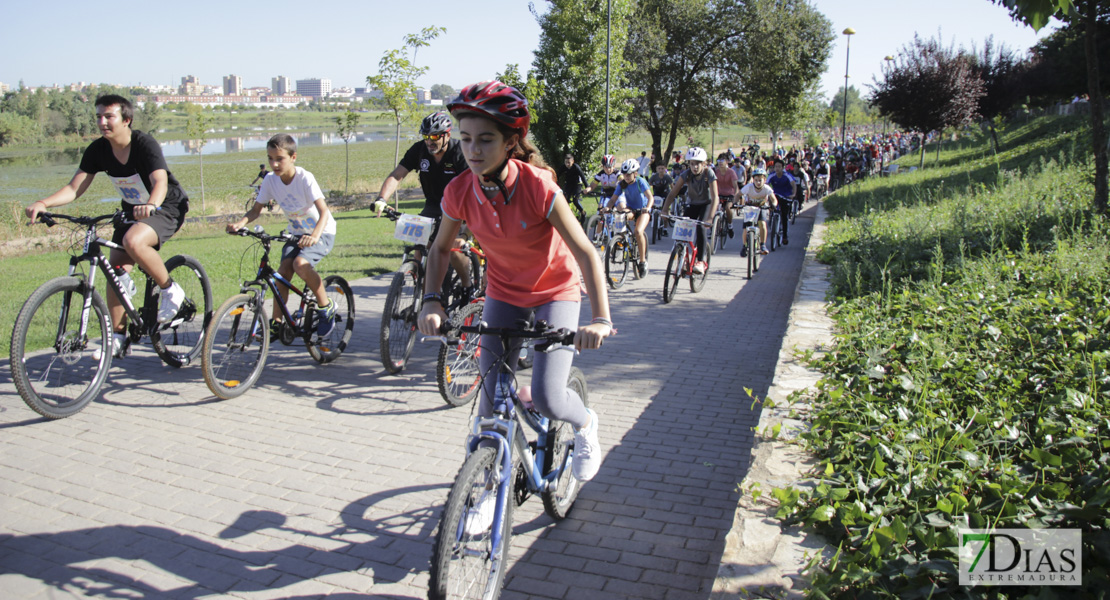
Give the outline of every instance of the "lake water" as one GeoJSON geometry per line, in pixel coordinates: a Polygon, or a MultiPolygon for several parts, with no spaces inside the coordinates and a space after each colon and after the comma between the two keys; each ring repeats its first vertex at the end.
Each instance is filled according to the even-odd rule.
{"type": "MultiPolygon", "coordinates": [[[[203,147],[203,153],[207,155],[238,152],[254,152],[261,155],[265,153],[265,146],[272,134],[272,129],[257,128],[258,134],[226,135],[240,131],[211,132],[203,147]]],[[[26,155],[7,157],[0,157],[0,167],[9,166],[69,166],[79,164],[85,145],[77,148],[51,149],[26,155]]],[[[291,134],[296,140],[299,147],[321,146],[343,144],[343,139],[333,132],[301,132],[291,134]]],[[[194,140],[160,142],[164,155],[172,162],[174,157],[195,156],[201,152],[200,144],[194,140]]],[[[359,142],[391,141],[395,139],[393,135],[375,131],[359,131],[351,138],[350,143],[359,142]]]]}

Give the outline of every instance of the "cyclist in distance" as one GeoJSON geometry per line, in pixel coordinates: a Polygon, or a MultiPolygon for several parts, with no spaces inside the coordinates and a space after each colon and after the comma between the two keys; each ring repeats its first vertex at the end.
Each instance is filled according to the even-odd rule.
{"type": "Polygon", "coordinates": [[[617,190],[612,197],[609,203],[610,208],[615,205],[619,208],[626,208],[632,211],[632,218],[634,222],[634,230],[639,248],[638,263],[636,267],[641,278],[646,275],[647,245],[646,229],[651,217],[651,211],[654,201],[650,186],[646,180],[638,175],[639,165],[635,159],[628,159],[622,165],[620,170],[621,176],[617,190]]]}
{"type": "MultiPolygon", "coordinates": [[[[130,101],[118,95],[103,95],[95,100],[97,126],[102,136],[86,147],[77,171],[69,183],[47,198],[36,201],[26,208],[26,213],[34,223],[40,214],[50,208],[67,204],[83,195],[99,172],[104,172],[121,195],[121,207],[127,220],[134,223],[116,223],[112,241],[122,246],[124,250],[112,249],[108,260],[112,266],[129,273],[136,262],[161,289],[158,322],[165,323],[173,320],[185,298],[185,291],[172,280],[158,252],[161,246],[179,230],[189,209],[188,196],[168,168],[159,143],[149,134],[131,128],[134,110],[130,101]]],[[[113,289],[107,299],[113,330],[113,351],[118,354],[125,348],[126,330],[125,309],[113,289]]]]}
{"type": "MultiPolygon", "coordinates": [[[[386,202],[409,172],[419,169],[419,179],[426,203],[418,215],[436,219],[434,231],[438,231],[442,213],[441,206],[444,189],[451,180],[468,168],[458,141],[451,138],[452,121],[448,112],[438,111],[424,118],[420,127],[421,140],[412,145],[395,168],[382,183],[375,206],[376,218],[380,216],[386,202]]],[[[452,252],[451,263],[460,275],[464,286],[473,287],[468,263],[461,254],[452,252]]],[[[455,240],[456,247],[462,247],[464,239],[460,237],[455,240]]],[[[418,250],[414,255],[417,262],[422,259],[418,250]]],[[[394,197],[393,208],[398,209],[398,200],[394,197]]]]}
{"type": "MultiPolygon", "coordinates": [[[[598,173],[594,175],[594,181],[586,191],[587,194],[600,187],[603,198],[611,198],[615,191],[620,175],[615,168],[615,161],[616,159],[614,155],[604,155],[601,160],[601,169],[598,173]]],[[[594,233],[595,239],[597,244],[602,244],[601,235],[603,224],[599,221],[596,231],[594,233]]],[[[599,198],[599,209],[602,203],[599,198]]]]}
{"type": "Polygon", "coordinates": [[[564,166],[558,170],[557,178],[561,189],[566,199],[577,209],[579,214],[587,215],[580,201],[583,188],[589,186],[586,176],[579,165],[577,165],[573,155],[568,153],[564,158],[564,166]]]}
{"type": "MultiPolygon", "coordinates": [[[[706,151],[698,147],[691,147],[686,154],[687,169],[681,173],[668,193],[662,208],[663,214],[667,214],[671,204],[685,186],[687,204],[685,213],[686,217],[705,222],[711,222],[719,202],[716,175],[708,165],[706,151]]],[[[698,257],[703,258],[707,256],[705,228],[698,226],[696,244],[698,257]]],[[[704,260],[697,260],[692,267],[695,274],[703,274],[708,266],[704,260]]]]}
{"type": "Polygon", "coordinates": [[[660,163],[656,165],[656,172],[652,176],[649,182],[652,187],[653,192],[653,196],[661,202],[666,197],[674,183],[674,178],[668,173],[666,164],[660,163]]]}
{"type": "Polygon", "coordinates": [[[721,153],[717,158],[717,166],[715,170],[720,201],[723,206],[725,220],[727,227],[727,234],[729,238],[734,238],[732,206],[739,189],[736,173],[729,166],[729,158],[727,153],[721,153]]]}
{"type": "MultiPolygon", "coordinates": [[[[761,168],[752,168],[751,181],[740,190],[743,204],[762,207],[759,213],[758,226],[761,246],[760,255],[769,254],[766,244],[767,232],[767,222],[769,215],[769,210],[774,210],[777,202],[773,190],[765,184],[767,175],[765,170],[761,168]]],[[[747,257],[747,245],[741,245],[741,257],[747,257]]]]}
{"type": "Polygon", "coordinates": [[[771,187],[778,199],[783,201],[778,203],[778,209],[780,213],[780,225],[782,232],[782,245],[789,245],[788,232],[789,200],[795,197],[798,190],[797,179],[785,171],[784,160],[776,159],[774,163],[774,173],[768,177],[767,184],[771,187]]]}
{"type": "MultiPolygon", "coordinates": [[[[531,119],[527,100],[519,91],[496,80],[469,85],[446,107],[459,121],[460,140],[470,169],[447,185],[443,203],[443,235],[436,239],[430,249],[423,307],[417,324],[424,335],[440,335],[440,326],[446,320],[439,288],[445,272],[452,239],[464,221],[488,253],[487,296],[482,318],[490,327],[515,327],[520,320],[542,319],[555,328],[577,329],[573,342],[576,349],[596,349],[613,332],[602,264],[572,213],[555,180],[554,172],[544,164],[537,149],[526,139],[531,119]],[[579,269],[589,296],[592,323],[578,327],[581,294],[579,269]]],[[[531,391],[534,405],[542,415],[569,423],[576,429],[573,473],[581,482],[593,478],[601,462],[597,416],[567,384],[574,352],[567,347],[535,355],[531,391]]],[[[489,372],[504,350],[498,336],[483,336],[480,342],[479,372],[489,372]]],[[[491,417],[497,377],[487,377],[481,394],[478,412],[481,417],[491,417]]],[[[521,348],[519,338],[508,349],[510,357],[521,348]]],[[[507,361],[512,369],[517,361],[507,361]]]]}

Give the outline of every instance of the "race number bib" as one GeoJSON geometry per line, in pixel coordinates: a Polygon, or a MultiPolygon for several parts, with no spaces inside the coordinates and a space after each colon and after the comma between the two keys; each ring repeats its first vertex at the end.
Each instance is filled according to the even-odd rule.
{"type": "Polygon", "coordinates": [[[118,177],[108,176],[119,192],[123,201],[132,204],[137,205],[146,204],[150,197],[138,174],[125,177],[118,177]]]}
{"type": "Polygon", "coordinates": [[[696,234],[697,226],[695,220],[681,219],[676,219],[672,235],[672,238],[679,241],[692,242],[696,241],[696,234]]]}
{"type": "Polygon", "coordinates": [[[286,215],[290,223],[292,233],[299,234],[310,234],[314,229],[318,219],[307,211],[301,211],[297,212],[291,212],[286,215]]]}
{"type": "Polygon", "coordinates": [[[431,235],[435,220],[431,218],[413,215],[404,214],[397,221],[395,229],[395,238],[410,244],[419,245],[426,245],[431,235]]]}

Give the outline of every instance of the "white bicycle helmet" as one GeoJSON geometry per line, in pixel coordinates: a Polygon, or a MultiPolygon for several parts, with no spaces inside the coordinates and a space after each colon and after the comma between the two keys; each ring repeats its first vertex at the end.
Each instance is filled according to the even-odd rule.
{"type": "Polygon", "coordinates": [[[613,167],[615,164],[616,156],[608,154],[602,157],[601,163],[603,167],[613,167]]]}
{"type": "Polygon", "coordinates": [[[620,173],[623,174],[638,172],[640,166],[639,162],[635,159],[628,159],[621,164],[620,173]]]}
{"type": "Polygon", "coordinates": [[[687,150],[685,157],[687,161],[696,161],[707,162],[707,153],[703,148],[697,147],[692,147],[687,150]]]}

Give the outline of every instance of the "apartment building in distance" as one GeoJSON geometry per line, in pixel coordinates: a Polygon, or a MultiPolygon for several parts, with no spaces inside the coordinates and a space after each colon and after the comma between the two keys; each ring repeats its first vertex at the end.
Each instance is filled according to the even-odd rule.
{"type": "Polygon", "coordinates": [[[181,84],[178,89],[180,95],[192,96],[201,94],[203,90],[203,86],[199,82],[198,78],[192,75],[188,75],[181,78],[181,84]]]}
{"type": "Polygon", "coordinates": [[[315,99],[325,98],[330,95],[332,86],[331,80],[327,79],[311,78],[311,79],[296,80],[296,91],[297,95],[311,97],[315,99]]]}
{"type": "Polygon", "coordinates": [[[242,77],[232,74],[223,77],[223,95],[228,96],[237,96],[242,94],[242,77]]]}
{"type": "Polygon", "coordinates": [[[271,91],[273,95],[277,95],[279,96],[291,94],[293,90],[291,87],[290,80],[287,76],[280,75],[272,79],[271,91]]]}

